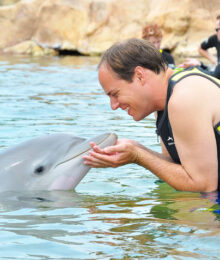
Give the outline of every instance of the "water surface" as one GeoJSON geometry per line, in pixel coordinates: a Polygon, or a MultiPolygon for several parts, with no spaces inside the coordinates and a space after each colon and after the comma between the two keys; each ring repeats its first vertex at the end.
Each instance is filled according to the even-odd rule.
{"type": "MultiPolygon", "coordinates": [[[[136,165],[131,164],[115,169],[91,169],[74,191],[32,192],[6,192],[0,194],[0,259],[156,259],[160,258],[169,259],[219,259],[220,229],[219,201],[217,193],[204,194],[176,191],[166,184],[161,182],[150,172],[136,165]]],[[[136,140],[156,151],[161,151],[155,133],[155,121],[153,115],[140,122],[135,122],[123,111],[111,111],[108,97],[104,95],[103,91],[98,82],[96,68],[99,58],[77,57],[44,57],[40,58],[0,56],[0,149],[3,150],[20,142],[43,134],[59,132],[71,133],[78,136],[89,138],[103,132],[115,132],[121,138],[131,138],[136,140]]]]}

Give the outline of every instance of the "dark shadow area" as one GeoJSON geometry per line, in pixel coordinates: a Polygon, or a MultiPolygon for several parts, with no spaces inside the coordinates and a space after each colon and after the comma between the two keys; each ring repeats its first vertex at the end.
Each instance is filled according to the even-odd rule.
{"type": "Polygon", "coordinates": [[[57,51],[59,56],[68,56],[66,55],[73,56],[88,56],[86,55],[81,53],[76,50],[71,50],[63,49],[65,50],[57,49],[55,50],[57,51]]]}

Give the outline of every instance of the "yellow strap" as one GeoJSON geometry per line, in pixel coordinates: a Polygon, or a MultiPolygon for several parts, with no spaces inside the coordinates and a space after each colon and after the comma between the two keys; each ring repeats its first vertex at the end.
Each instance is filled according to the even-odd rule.
{"type": "Polygon", "coordinates": [[[177,81],[183,77],[187,75],[189,75],[193,73],[197,73],[203,75],[205,75],[206,78],[209,78],[216,82],[220,87],[220,80],[207,74],[202,72],[198,69],[195,67],[194,66],[191,70],[187,70],[177,74],[172,77],[172,78],[173,81],[177,81]]]}
{"type": "Polygon", "coordinates": [[[174,74],[184,70],[184,68],[176,67],[173,69],[174,73],[174,74]]]}

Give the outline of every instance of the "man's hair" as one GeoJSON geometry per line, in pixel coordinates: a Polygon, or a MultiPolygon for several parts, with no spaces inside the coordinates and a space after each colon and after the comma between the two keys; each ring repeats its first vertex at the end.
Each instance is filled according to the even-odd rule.
{"type": "Polygon", "coordinates": [[[216,18],[216,20],[220,20],[220,16],[219,14],[216,18]]]}
{"type": "Polygon", "coordinates": [[[157,24],[149,24],[145,26],[142,31],[142,38],[145,39],[149,39],[149,37],[153,36],[153,37],[161,39],[159,38],[162,38],[162,32],[160,28],[157,24]]]}
{"type": "Polygon", "coordinates": [[[115,72],[118,77],[127,81],[131,82],[134,74],[134,69],[139,66],[146,68],[158,74],[162,71],[165,71],[167,67],[167,63],[164,60],[160,52],[155,48],[153,44],[145,40],[133,38],[125,41],[113,44],[110,48],[105,51],[98,66],[98,70],[101,65],[105,63],[114,72],[115,72]]]}

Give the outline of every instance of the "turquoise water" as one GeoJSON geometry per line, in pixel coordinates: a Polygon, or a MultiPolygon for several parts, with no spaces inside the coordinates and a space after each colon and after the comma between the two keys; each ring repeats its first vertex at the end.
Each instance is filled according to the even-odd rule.
{"type": "MultiPolygon", "coordinates": [[[[166,184],[159,182],[157,178],[148,171],[138,166],[131,164],[115,169],[91,169],[74,191],[44,192],[6,192],[0,194],[0,259],[156,259],[160,258],[169,259],[220,259],[219,253],[220,237],[220,209],[217,193],[205,194],[175,191],[166,184]]],[[[111,111],[108,98],[103,92],[98,82],[96,68],[99,58],[76,57],[51,57],[37,58],[0,56],[0,146],[1,150],[30,138],[48,133],[61,132],[71,133],[83,137],[91,137],[103,132],[116,132],[120,138],[132,138],[159,152],[160,148],[155,133],[155,121],[152,115],[140,122],[135,122],[123,111],[111,111]]]]}

